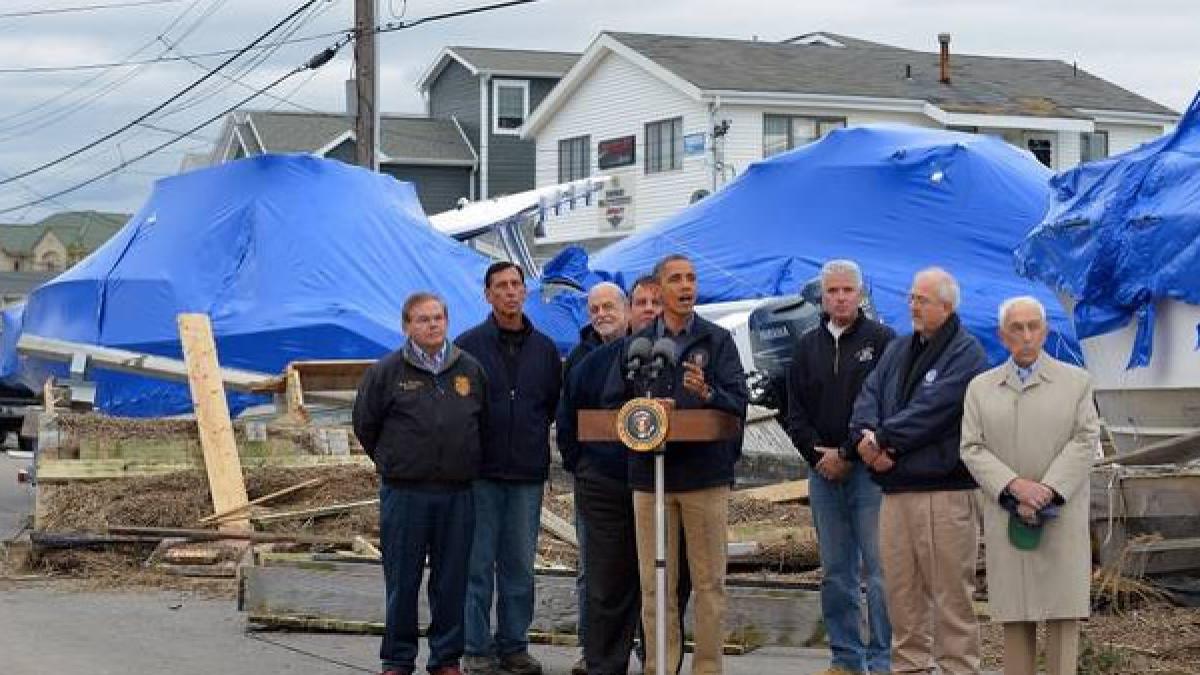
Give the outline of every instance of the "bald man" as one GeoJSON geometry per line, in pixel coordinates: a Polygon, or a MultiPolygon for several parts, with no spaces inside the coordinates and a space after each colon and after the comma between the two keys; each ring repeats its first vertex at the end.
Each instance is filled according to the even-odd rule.
{"type": "Polygon", "coordinates": [[[929,673],[936,666],[946,675],[980,672],[980,637],[972,603],[978,542],[977,517],[973,496],[976,484],[960,457],[959,446],[964,397],[968,383],[987,367],[986,355],[980,343],[962,326],[957,313],[961,292],[956,281],[947,271],[935,267],[922,270],[914,276],[909,297],[913,334],[893,339],[863,386],[851,417],[851,441],[883,492],[879,523],[879,542],[888,612],[892,630],[892,673],[929,673]]]}

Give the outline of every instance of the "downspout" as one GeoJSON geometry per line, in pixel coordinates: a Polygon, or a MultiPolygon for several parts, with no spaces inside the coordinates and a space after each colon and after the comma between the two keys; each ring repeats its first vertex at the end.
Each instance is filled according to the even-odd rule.
{"type": "Polygon", "coordinates": [[[480,200],[489,198],[489,138],[491,131],[490,120],[488,114],[489,101],[488,97],[489,91],[490,75],[484,74],[480,76],[480,149],[479,153],[480,161],[480,200]]]}
{"type": "Polygon", "coordinates": [[[711,192],[716,193],[718,189],[718,173],[723,174],[723,167],[721,159],[718,155],[717,143],[718,141],[715,131],[717,124],[717,117],[721,104],[720,96],[716,96],[713,101],[709,103],[709,131],[707,135],[711,140],[711,192]]]}
{"type": "Polygon", "coordinates": [[[471,201],[475,201],[475,194],[476,190],[475,183],[478,174],[480,162],[480,158],[469,138],[458,119],[456,115],[451,115],[451,120],[460,134],[471,153],[473,157],[474,163],[472,166],[469,184],[469,193],[468,197],[471,201]]]}

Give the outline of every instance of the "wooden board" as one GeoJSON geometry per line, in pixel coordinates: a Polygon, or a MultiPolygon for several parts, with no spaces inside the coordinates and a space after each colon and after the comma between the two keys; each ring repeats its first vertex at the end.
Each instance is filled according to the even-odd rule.
{"type": "MultiPolygon", "coordinates": [[[[81,480],[101,480],[159,475],[181,471],[194,471],[202,467],[197,463],[161,462],[144,462],[121,459],[78,460],[43,458],[38,454],[36,477],[39,483],[60,483],[81,480]]],[[[298,456],[263,457],[241,457],[241,466],[250,468],[259,467],[297,468],[306,467],[350,465],[374,466],[369,458],[361,455],[339,456],[302,455],[298,456]]]]}
{"type": "Polygon", "coordinates": [[[578,543],[574,525],[561,518],[548,509],[543,507],[541,510],[540,519],[541,528],[563,541],[574,547],[578,547],[578,543]]]}
{"type": "MultiPolygon", "coordinates": [[[[330,625],[345,623],[352,625],[377,624],[384,621],[384,581],[381,565],[365,563],[314,562],[293,564],[281,562],[266,566],[242,568],[239,609],[253,616],[292,617],[314,619],[330,625]]],[[[727,587],[727,609],[725,619],[726,642],[748,648],[769,645],[797,646],[807,644],[820,634],[820,609],[819,592],[776,587],[740,586],[731,582],[727,587]]],[[[575,632],[578,615],[575,599],[575,576],[536,574],[535,579],[535,609],[530,634],[565,634],[575,632]]],[[[419,594],[418,619],[422,626],[429,622],[426,592],[419,594]]]]}
{"type": "MultiPolygon", "coordinates": [[[[720,411],[707,409],[687,409],[671,411],[667,441],[685,442],[713,440],[737,436],[742,430],[741,421],[732,415],[720,411]]],[[[579,410],[578,415],[578,440],[582,442],[611,441],[617,439],[616,424],[617,410],[579,410]]]]}
{"type": "MultiPolygon", "coordinates": [[[[215,342],[207,314],[181,314],[177,317],[189,383],[215,512],[227,511],[247,505],[248,498],[218,362],[215,342]]],[[[230,531],[246,531],[252,529],[248,517],[223,521],[218,528],[230,531]]]]}
{"type": "Polygon", "coordinates": [[[1191,460],[1200,457],[1200,431],[1163,440],[1147,445],[1136,450],[1125,454],[1105,457],[1094,460],[1094,465],[1100,465],[1113,463],[1129,466],[1183,463],[1191,460]]]}
{"type": "Polygon", "coordinates": [[[807,503],[809,496],[809,485],[807,479],[803,479],[773,484],[754,488],[739,490],[732,493],[733,498],[743,498],[760,499],[776,503],[787,503],[794,502],[807,503]]]}

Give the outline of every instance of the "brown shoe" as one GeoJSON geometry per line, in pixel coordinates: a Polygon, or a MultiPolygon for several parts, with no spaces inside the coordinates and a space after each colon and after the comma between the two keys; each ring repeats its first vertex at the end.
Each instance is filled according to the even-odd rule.
{"type": "Polygon", "coordinates": [[[501,656],[499,660],[499,667],[501,671],[510,675],[543,675],[542,665],[526,651],[501,656]]]}

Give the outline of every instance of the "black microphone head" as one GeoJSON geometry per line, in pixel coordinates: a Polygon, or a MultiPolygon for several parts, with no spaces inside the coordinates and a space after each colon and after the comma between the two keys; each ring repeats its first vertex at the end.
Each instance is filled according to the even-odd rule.
{"type": "Polygon", "coordinates": [[[651,355],[652,360],[661,360],[662,365],[672,367],[676,365],[676,345],[672,339],[664,337],[658,339],[653,345],[651,355]]]}
{"type": "Polygon", "coordinates": [[[627,361],[632,361],[636,359],[639,363],[645,363],[651,358],[652,344],[648,338],[644,337],[637,337],[632,340],[627,351],[627,361]]]}

